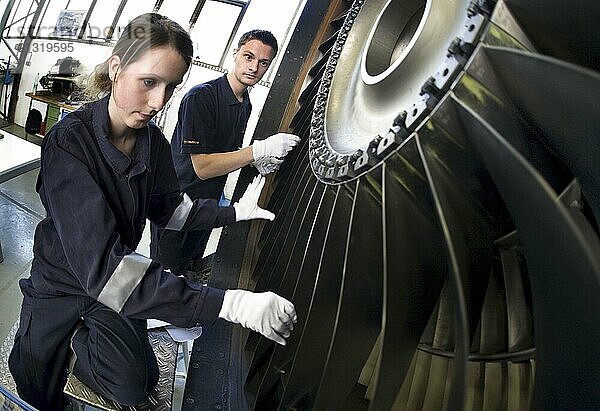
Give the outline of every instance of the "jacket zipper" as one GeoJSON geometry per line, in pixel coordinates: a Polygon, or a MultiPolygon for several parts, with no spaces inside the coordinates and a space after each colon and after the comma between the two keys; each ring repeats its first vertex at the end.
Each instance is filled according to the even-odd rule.
{"type": "Polygon", "coordinates": [[[133,241],[136,237],[135,222],[135,218],[137,214],[137,202],[136,202],[134,193],[132,187],[130,183],[132,177],[128,174],[125,175],[127,182],[127,183],[132,200],[133,204],[133,213],[131,219],[132,235],[132,239],[133,241]]]}

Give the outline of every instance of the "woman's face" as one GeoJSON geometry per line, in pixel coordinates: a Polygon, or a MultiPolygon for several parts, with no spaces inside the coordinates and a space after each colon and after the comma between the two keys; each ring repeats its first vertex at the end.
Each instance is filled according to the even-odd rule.
{"type": "Polygon", "coordinates": [[[160,111],[173,94],[175,87],[181,83],[188,67],[179,52],[170,46],[165,46],[148,50],[136,61],[127,65],[124,69],[120,69],[120,57],[112,56],[109,60],[109,74],[113,82],[112,94],[109,103],[109,114],[113,133],[117,136],[125,133],[130,129],[139,129],[145,127],[149,121],[160,111]]]}

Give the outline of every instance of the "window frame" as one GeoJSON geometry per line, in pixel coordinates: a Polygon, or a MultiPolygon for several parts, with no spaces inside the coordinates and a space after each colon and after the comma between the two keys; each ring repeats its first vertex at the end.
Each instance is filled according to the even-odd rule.
{"type": "MultiPolygon", "coordinates": [[[[29,29],[24,27],[19,35],[3,35],[19,22],[25,21],[37,11],[38,7],[44,8],[36,25],[31,32],[37,34],[51,1],[59,0],[30,0],[28,14],[15,20],[15,15],[18,9],[26,0],[12,0],[6,5],[11,8],[10,14],[3,16],[2,35],[2,40],[8,46],[11,53],[17,58],[17,54],[8,45],[7,40],[20,40],[28,38],[32,40],[43,40],[62,41],[107,46],[112,46],[116,40],[113,36],[122,13],[127,3],[134,0],[121,0],[115,14],[110,27],[105,38],[86,37],[86,29],[95,7],[99,5],[98,0],[92,0],[77,35],[73,37],[66,37],[42,35],[28,35],[29,29]]],[[[223,66],[239,30],[241,23],[252,0],[210,0],[239,7],[240,9],[228,40],[219,60],[218,66],[194,58],[194,64],[215,69],[223,72],[223,66]]],[[[198,0],[190,18],[190,31],[197,21],[207,0],[198,0]]],[[[156,0],[153,11],[159,13],[164,0],[156,0]]],[[[67,0],[67,8],[71,0],[67,0]]]]}

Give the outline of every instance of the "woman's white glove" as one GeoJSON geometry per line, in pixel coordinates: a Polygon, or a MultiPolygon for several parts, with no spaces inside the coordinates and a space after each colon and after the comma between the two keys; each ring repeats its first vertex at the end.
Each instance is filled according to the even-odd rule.
{"type": "Polygon", "coordinates": [[[234,203],[233,206],[235,208],[236,222],[254,219],[265,219],[273,221],[275,217],[273,213],[258,206],[258,200],[265,182],[265,178],[262,176],[256,176],[252,182],[248,186],[245,192],[238,202],[234,203]]]}
{"type": "Polygon", "coordinates": [[[260,174],[264,176],[278,170],[283,160],[275,157],[265,157],[261,159],[255,161],[251,164],[259,171],[260,174]]]}
{"type": "Polygon", "coordinates": [[[300,137],[293,134],[283,133],[278,133],[263,140],[255,140],[252,145],[254,161],[259,160],[265,157],[284,157],[300,141],[300,137]]]}
{"type": "Polygon", "coordinates": [[[226,290],[222,307],[219,314],[219,318],[222,318],[230,322],[237,323],[243,326],[257,332],[270,339],[282,345],[286,345],[286,340],[290,335],[293,328],[293,324],[297,322],[297,317],[294,306],[292,303],[272,292],[256,293],[244,290],[226,290]]]}

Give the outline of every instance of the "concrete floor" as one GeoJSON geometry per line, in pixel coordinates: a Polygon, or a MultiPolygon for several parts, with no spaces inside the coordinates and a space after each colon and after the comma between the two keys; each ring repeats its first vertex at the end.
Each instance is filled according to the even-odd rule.
{"type": "Polygon", "coordinates": [[[32,252],[34,231],[37,224],[43,217],[45,213],[35,189],[35,184],[38,173],[38,168],[6,182],[0,184],[0,238],[4,259],[0,266],[0,341],[3,341],[18,317],[22,298],[18,285],[18,280],[29,276],[29,270],[33,256],[32,252]]]}
{"type": "MultiPolygon", "coordinates": [[[[45,217],[45,211],[35,190],[36,180],[40,169],[35,169],[10,180],[0,184],[0,238],[4,259],[0,266],[0,343],[4,341],[19,315],[22,297],[18,284],[19,279],[28,277],[33,255],[32,251],[35,226],[45,217]]],[[[175,384],[174,405],[173,410],[180,410],[185,386],[185,379],[177,376],[175,384]]],[[[146,232],[137,251],[148,256],[149,237],[146,232]]],[[[23,138],[25,134],[21,127],[15,126],[9,126],[2,129],[23,138]]],[[[4,365],[7,360],[6,353],[0,353],[0,360],[4,365]]],[[[35,136],[28,135],[27,140],[37,143],[35,136]]],[[[183,366],[183,358],[181,354],[178,369],[183,366]]],[[[88,407],[89,411],[95,408],[88,407]]]]}

